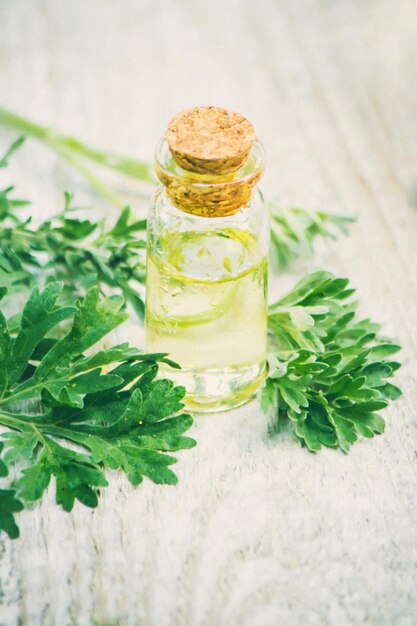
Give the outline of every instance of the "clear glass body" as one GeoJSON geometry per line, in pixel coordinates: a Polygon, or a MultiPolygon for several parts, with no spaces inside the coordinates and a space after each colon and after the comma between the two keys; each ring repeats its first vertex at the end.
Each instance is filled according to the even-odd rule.
{"type": "MultiPolygon", "coordinates": [[[[204,411],[216,411],[229,409],[244,403],[253,396],[264,378],[266,365],[267,317],[267,259],[269,236],[269,215],[258,190],[251,188],[248,202],[234,214],[224,217],[204,217],[183,211],[168,197],[165,186],[161,185],[154,195],[148,220],[146,299],[145,327],[146,331],[146,349],[150,352],[165,352],[182,367],[180,371],[163,365],[162,373],[187,389],[186,405],[189,410],[204,411]]],[[[204,182],[197,176],[197,184],[221,185],[231,183],[211,180],[204,182]]],[[[194,184],[196,179],[190,179],[187,172],[185,184],[194,184]]],[[[239,176],[239,172],[232,177],[233,185],[239,176]]]]}

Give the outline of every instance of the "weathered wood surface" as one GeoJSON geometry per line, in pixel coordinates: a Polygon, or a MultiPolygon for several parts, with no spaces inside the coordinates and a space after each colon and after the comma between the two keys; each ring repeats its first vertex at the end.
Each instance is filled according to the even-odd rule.
{"type": "MultiPolygon", "coordinates": [[[[266,146],[269,166],[263,189],[287,202],[354,213],[360,217],[349,238],[325,247],[305,267],[320,266],[350,278],[358,290],[364,311],[383,323],[385,331],[404,345],[399,381],[405,396],[385,412],[388,427],[382,438],[357,444],[348,456],[329,450],[311,456],[288,438],[272,442],[266,438],[267,423],[255,403],[229,414],[198,418],[194,431],[199,447],[179,455],[179,487],[158,487],[148,482],[135,491],[122,476],[113,476],[96,512],[77,505],[71,515],[56,507],[51,493],[36,510],[20,515],[21,540],[0,539],[0,624],[9,626],[126,625],[175,626],[345,626],[349,625],[412,626],[417,623],[416,572],[417,559],[416,462],[417,261],[416,170],[417,155],[416,10],[413,0],[338,0],[213,2],[132,0],[109,1],[0,0],[0,99],[3,105],[102,146],[148,158],[169,117],[182,108],[204,103],[221,104],[248,115],[266,146]]],[[[34,199],[38,214],[58,208],[63,189],[75,190],[80,201],[89,197],[85,184],[44,149],[31,142],[16,159],[9,175],[23,194],[34,199]]],[[[295,275],[279,279],[274,291],[294,283],[295,275]]]]}

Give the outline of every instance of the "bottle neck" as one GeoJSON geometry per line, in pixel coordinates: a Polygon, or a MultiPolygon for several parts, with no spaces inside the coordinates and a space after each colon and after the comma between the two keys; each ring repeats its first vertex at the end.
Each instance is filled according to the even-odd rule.
{"type": "Polygon", "coordinates": [[[180,166],[173,158],[166,139],[162,139],[158,146],[156,154],[156,174],[165,187],[168,198],[177,208],[189,214],[206,217],[221,217],[233,215],[249,203],[253,189],[262,175],[265,165],[265,154],[262,144],[256,139],[247,160],[243,166],[236,171],[225,174],[202,174],[188,171],[180,166]]]}

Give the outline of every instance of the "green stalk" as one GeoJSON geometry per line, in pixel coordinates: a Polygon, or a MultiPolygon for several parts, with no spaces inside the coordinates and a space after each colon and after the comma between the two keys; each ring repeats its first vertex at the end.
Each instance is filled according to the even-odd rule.
{"type": "Polygon", "coordinates": [[[99,164],[136,180],[141,180],[148,183],[153,184],[157,182],[153,173],[153,165],[147,161],[134,159],[107,152],[97,150],[87,145],[76,138],[68,136],[59,136],[60,143],[67,148],[80,154],[84,157],[99,164]]]}
{"type": "Polygon", "coordinates": [[[12,112],[0,107],[0,124],[16,130],[26,135],[29,135],[47,143],[50,141],[51,131],[24,118],[12,112]]]}
{"type": "Polygon", "coordinates": [[[84,164],[82,160],[87,160],[112,170],[127,177],[153,185],[157,182],[153,173],[153,166],[145,160],[138,160],[108,152],[98,150],[73,137],[60,134],[53,130],[35,123],[6,109],[0,107],[0,124],[41,141],[57,153],[81,173],[88,182],[100,195],[121,210],[127,204],[104,183],[84,164]]]}
{"type": "Polygon", "coordinates": [[[126,203],[96,176],[70,151],[61,147],[57,147],[56,150],[59,155],[83,175],[93,189],[104,198],[119,209],[122,210],[126,207],[126,203]]]}
{"type": "MultiPolygon", "coordinates": [[[[42,424],[37,423],[32,420],[29,421],[28,416],[24,416],[27,419],[23,419],[23,416],[18,417],[11,413],[0,411],[0,424],[14,430],[26,431],[30,429],[34,426],[42,427],[42,424]]],[[[34,414],[33,418],[37,417],[34,414]]]]}
{"type": "MultiPolygon", "coordinates": [[[[51,448],[45,435],[63,439],[79,445],[88,450],[89,448],[86,441],[86,437],[90,434],[95,434],[99,436],[103,433],[101,429],[92,427],[84,432],[80,431],[73,431],[69,428],[62,427],[49,422],[47,423],[37,422],[32,419],[28,420],[30,416],[25,416],[27,419],[22,419],[23,416],[16,417],[12,413],[0,412],[0,424],[8,428],[22,432],[27,432],[34,431],[40,443],[46,447],[51,451],[51,448]]],[[[37,416],[31,416],[34,418],[37,416]]]]}

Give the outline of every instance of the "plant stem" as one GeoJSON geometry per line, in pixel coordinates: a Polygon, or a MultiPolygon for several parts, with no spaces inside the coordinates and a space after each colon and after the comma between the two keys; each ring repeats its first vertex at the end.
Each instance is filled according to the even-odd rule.
{"type": "Polygon", "coordinates": [[[28,120],[12,112],[0,107],[0,123],[6,126],[13,128],[26,135],[29,135],[43,141],[49,142],[49,137],[50,131],[47,129],[28,120]]]}
{"type": "MultiPolygon", "coordinates": [[[[14,430],[28,430],[28,427],[32,428],[34,425],[42,428],[42,425],[33,421],[29,421],[29,419],[22,419],[22,416],[18,417],[11,413],[0,411],[0,424],[14,430]]],[[[36,415],[32,416],[36,418],[36,415]]],[[[28,415],[24,417],[29,417],[28,415]]]]}
{"type": "Polygon", "coordinates": [[[86,167],[81,162],[71,151],[60,146],[56,146],[56,150],[60,156],[64,158],[69,163],[83,175],[93,189],[108,201],[122,211],[126,207],[126,203],[108,187],[86,167]]]}
{"type": "MultiPolygon", "coordinates": [[[[153,185],[157,182],[153,174],[153,166],[149,162],[98,150],[71,136],[62,135],[51,129],[46,128],[12,112],[0,107],[0,124],[13,128],[24,134],[29,135],[45,143],[68,159],[68,153],[75,154],[134,179],[142,181],[153,185]]],[[[97,190],[97,180],[93,176],[94,185],[89,178],[94,175],[87,171],[83,173],[97,190]]],[[[81,171],[79,162],[73,164],[81,171]]]]}
{"type": "Polygon", "coordinates": [[[47,423],[40,423],[29,419],[31,416],[24,416],[28,419],[22,419],[22,416],[18,417],[11,413],[7,412],[0,412],[0,424],[14,430],[25,431],[27,432],[31,430],[35,431],[38,439],[44,446],[50,448],[47,440],[44,435],[45,430],[47,435],[63,439],[82,446],[88,448],[86,439],[90,435],[100,435],[101,431],[98,427],[94,433],[94,427],[90,427],[88,431],[82,432],[73,431],[69,428],[62,427],[49,422],[47,423]]]}

